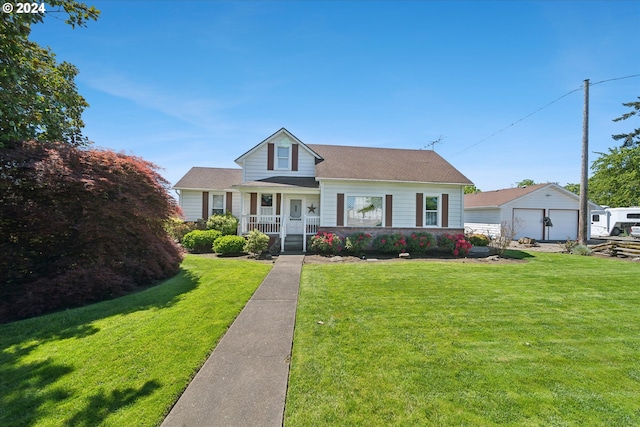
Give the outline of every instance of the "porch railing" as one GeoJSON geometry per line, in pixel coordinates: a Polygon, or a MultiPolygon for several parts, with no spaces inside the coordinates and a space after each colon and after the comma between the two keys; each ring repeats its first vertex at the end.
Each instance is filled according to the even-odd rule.
{"type": "MultiPolygon", "coordinates": [[[[284,251],[284,239],[287,233],[287,218],[280,215],[243,215],[241,223],[241,233],[247,233],[256,229],[266,234],[277,235],[281,238],[281,251],[284,251]]],[[[301,219],[302,223],[303,243],[303,251],[306,251],[306,244],[307,236],[316,234],[319,228],[320,220],[320,216],[305,216],[301,219]]]]}
{"type": "Polygon", "coordinates": [[[249,232],[256,229],[266,234],[280,234],[281,230],[282,219],[280,215],[243,215],[242,220],[242,232],[249,232]]]}
{"type": "Polygon", "coordinates": [[[320,216],[305,216],[303,219],[303,252],[307,252],[307,235],[313,235],[317,233],[320,222],[320,216]]]}
{"type": "Polygon", "coordinates": [[[315,234],[317,233],[320,222],[320,217],[318,216],[305,216],[303,220],[303,227],[305,235],[310,235],[315,234]]]}

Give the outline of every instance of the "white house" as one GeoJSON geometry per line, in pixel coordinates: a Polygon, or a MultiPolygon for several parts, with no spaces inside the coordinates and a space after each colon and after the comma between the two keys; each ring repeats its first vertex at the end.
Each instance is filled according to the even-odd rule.
{"type": "MultiPolygon", "coordinates": [[[[500,225],[505,221],[510,224],[514,225],[517,233],[515,238],[528,237],[538,240],[576,240],[578,235],[579,207],[579,196],[556,184],[548,183],[521,187],[467,194],[464,198],[465,224],[466,230],[491,235],[498,235],[500,231],[500,225]]],[[[599,209],[599,205],[589,202],[589,210],[599,209]]]]}
{"type": "Polygon", "coordinates": [[[194,167],[174,185],[179,195],[179,203],[187,220],[194,221],[217,213],[230,212],[240,219],[239,233],[243,234],[256,228],[280,240],[283,251],[286,241],[299,241],[306,250],[306,237],[321,231],[329,231],[344,235],[363,230],[373,234],[422,229],[437,234],[462,232],[464,228],[464,186],[473,183],[434,151],[306,144],[283,128],[236,159],[239,169],[194,167]]]}

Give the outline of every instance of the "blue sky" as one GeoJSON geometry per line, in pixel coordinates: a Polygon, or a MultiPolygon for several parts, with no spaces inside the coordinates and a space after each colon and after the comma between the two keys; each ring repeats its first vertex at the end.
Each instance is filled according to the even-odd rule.
{"type": "MultiPolygon", "coordinates": [[[[33,28],[33,40],[51,47],[58,57],[79,67],[77,86],[91,106],[84,112],[85,135],[99,146],[140,156],[164,168],[164,176],[173,184],[193,166],[235,167],[233,160],[283,126],[305,143],[422,149],[442,137],[435,150],[485,191],[511,187],[525,178],[541,182],[577,183],[580,179],[584,78],[596,82],[640,74],[640,1],[278,1],[88,1],[103,12],[98,21],[73,31],[53,15],[33,28]]],[[[640,97],[640,76],[593,85],[590,89],[590,161],[617,144],[610,135],[637,128],[637,120],[611,121],[629,110],[621,105],[640,97]]]]}

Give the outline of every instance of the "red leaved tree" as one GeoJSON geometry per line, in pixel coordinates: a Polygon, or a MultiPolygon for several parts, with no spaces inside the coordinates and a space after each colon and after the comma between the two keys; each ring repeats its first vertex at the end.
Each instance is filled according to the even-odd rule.
{"type": "Polygon", "coordinates": [[[140,158],[106,150],[83,150],[61,143],[23,142],[0,150],[0,323],[113,297],[176,274],[182,258],[181,252],[164,231],[163,224],[166,219],[177,214],[179,209],[168,191],[168,183],[158,172],[157,166],[140,158]]]}

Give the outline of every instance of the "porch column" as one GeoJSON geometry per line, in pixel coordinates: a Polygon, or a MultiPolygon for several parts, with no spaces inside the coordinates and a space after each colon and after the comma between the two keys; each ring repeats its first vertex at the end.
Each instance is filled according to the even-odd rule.
{"type": "Polygon", "coordinates": [[[277,193],[276,198],[276,209],[278,210],[277,215],[280,215],[280,230],[281,248],[281,252],[284,252],[284,241],[286,236],[285,232],[284,205],[284,198],[282,193],[277,193]]]}

